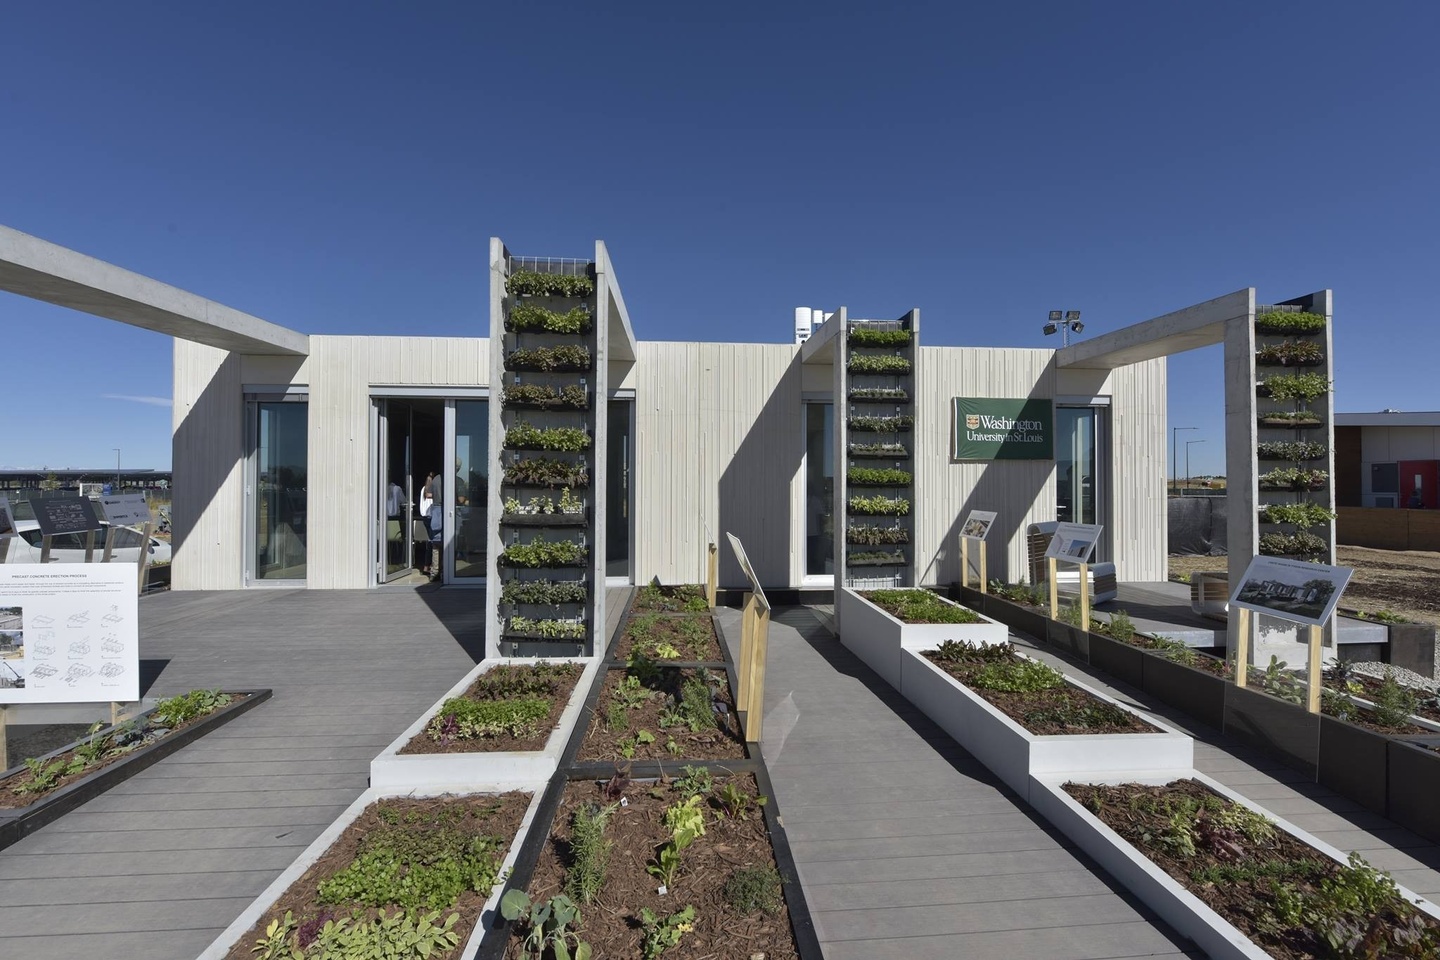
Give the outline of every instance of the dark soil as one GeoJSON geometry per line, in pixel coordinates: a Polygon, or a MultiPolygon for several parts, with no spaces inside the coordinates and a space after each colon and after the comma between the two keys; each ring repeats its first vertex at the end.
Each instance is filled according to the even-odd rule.
{"type": "Polygon", "coordinates": [[[1226,661],[1199,651],[1194,651],[1193,659],[1187,657],[1185,661],[1178,660],[1159,642],[1152,637],[1136,634],[1132,639],[1122,642],[1158,653],[1176,662],[1220,677],[1229,678],[1232,672],[1226,661]]]}
{"type": "Polygon", "coordinates": [[[719,684],[713,700],[724,707],[724,713],[715,715],[718,726],[692,733],[685,725],[661,729],[660,717],[678,702],[684,680],[697,674],[699,670],[666,667],[660,670],[660,678],[650,687],[656,694],[637,708],[626,710],[628,723],[624,729],[613,730],[607,725],[606,716],[616,690],[627,672],[619,668],[608,671],[587,732],[576,759],[580,761],[633,759],[667,761],[735,759],[745,758],[744,745],[734,713],[734,699],[723,671],[710,670],[710,677],[719,684]],[[621,743],[630,739],[642,729],[656,736],[652,744],[636,744],[633,758],[624,758],[620,750],[621,743]],[[674,738],[678,752],[667,750],[667,740],[674,738]]]}
{"type": "MultiPolygon", "coordinates": [[[[476,739],[433,739],[424,729],[397,752],[402,755],[451,753],[536,751],[544,748],[562,713],[568,705],[583,671],[579,664],[555,665],[559,677],[547,695],[551,704],[550,714],[541,724],[537,736],[524,738],[504,734],[476,739]]],[[[464,696],[474,699],[487,699],[480,695],[487,674],[480,676],[464,696]]]]}
{"type": "Polygon", "coordinates": [[[709,607],[705,587],[695,584],[687,584],[668,586],[652,584],[640,588],[637,592],[631,608],[633,612],[708,613],[709,607]]]}
{"type": "MultiPolygon", "coordinates": [[[[213,712],[192,719],[173,728],[152,727],[146,722],[136,728],[141,737],[153,737],[126,749],[122,748],[83,770],[73,774],[62,775],[53,786],[44,791],[24,794],[15,793],[15,789],[30,783],[33,778],[27,769],[23,769],[7,778],[0,780],[0,809],[19,809],[28,807],[58,791],[86,778],[103,769],[128,757],[142,747],[150,745],[196,724],[213,715],[213,712]],[[169,732],[159,734],[162,729],[169,732]]],[[[73,755],[73,748],[46,762],[46,767],[58,760],[69,760],[73,755]]],[[[247,699],[248,695],[231,694],[231,704],[247,699]]],[[[81,729],[82,734],[90,728],[86,726],[81,729]]]]}
{"type": "Polygon", "coordinates": [[[656,660],[679,660],[693,662],[720,662],[724,659],[711,615],[707,612],[703,614],[684,614],[636,613],[631,616],[625,630],[617,640],[613,658],[624,662],[634,650],[656,660]],[[660,656],[661,645],[669,645],[679,656],[660,656]]]}
{"type": "MultiPolygon", "coordinates": [[[[1278,828],[1269,839],[1251,839],[1221,824],[1209,810],[1186,822],[1194,824],[1195,854],[1185,855],[1163,839],[1173,835],[1174,810],[1165,804],[1179,797],[1210,798],[1217,796],[1196,780],[1178,780],[1164,786],[1065,784],[1067,793],[1187,889],[1276,958],[1292,960],[1332,955],[1309,929],[1280,925],[1272,910],[1274,895],[1271,877],[1244,875],[1245,869],[1269,863],[1273,872],[1283,864],[1292,865],[1283,881],[1302,893],[1313,893],[1324,879],[1340,875],[1339,864],[1278,828]],[[1208,868],[1227,868],[1229,873],[1218,881],[1194,876],[1208,868]]],[[[1370,918],[1370,936],[1387,938],[1403,921],[1390,910],[1370,918]]],[[[1388,950],[1382,941],[1371,957],[1437,957],[1435,949],[1410,953],[1388,950]]],[[[1422,914],[1424,924],[1440,939],[1440,924],[1422,914]]],[[[1228,800],[1221,800],[1222,807],[1234,807],[1228,800]]]]}
{"type": "Polygon", "coordinates": [[[1122,733],[1156,733],[1161,732],[1130,712],[1122,710],[1068,684],[1041,690],[1012,692],[984,689],[974,686],[972,680],[984,665],[980,662],[943,660],[933,651],[926,651],[925,656],[950,675],[1035,735],[1117,734],[1122,733]]]}
{"type": "MultiPolygon", "coordinates": [[[[695,927],[664,955],[697,960],[744,960],[761,953],[768,960],[797,959],[788,911],[783,905],[774,913],[743,914],[726,903],[722,890],[735,868],[776,866],[762,815],[752,807],[745,820],[723,815],[713,798],[705,810],[705,834],[684,851],[676,881],[664,897],[657,893],[659,881],[645,870],[658,846],[670,838],[662,820],[665,809],[687,797],[671,785],[633,783],[625,792],[626,805],[612,812],[604,836],[613,843],[603,886],[594,903],[578,905],[583,919],[578,932],[599,958],[635,958],[641,956],[640,910],[644,907],[664,918],[689,906],[696,907],[695,927]]],[[[533,899],[546,899],[563,891],[565,871],[570,855],[569,838],[573,812],[579,808],[610,803],[598,784],[588,781],[568,784],[548,842],[543,849],[528,891],[533,899]]],[[[756,795],[754,778],[747,775],[732,778],[748,795],[756,795]]],[[[520,960],[520,931],[511,940],[508,958],[520,960]]],[[[716,789],[724,782],[716,769],[716,789]]]]}
{"type": "MultiPolygon", "coordinates": [[[[348,905],[327,905],[317,902],[319,884],[348,867],[355,858],[362,837],[382,824],[379,814],[381,807],[397,812],[402,819],[432,815],[439,822],[474,835],[484,835],[504,840],[508,851],[532,799],[529,794],[514,792],[500,795],[449,796],[421,799],[386,799],[371,805],[343,832],[334,844],[287,890],[264,915],[228,952],[225,960],[251,960],[253,947],[271,921],[291,911],[300,924],[326,913],[348,917],[352,908],[348,905]],[[453,808],[459,806],[469,815],[457,818],[453,808]]],[[[459,944],[454,951],[432,954],[432,960],[447,960],[460,954],[492,891],[479,891],[466,890],[449,909],[441,911],[440,923],[453,911],[462,916],[453,929],[459,936],[459,944]]],[[[364,917],[372,917],[380,911],[362,906],[355,907],[364,917]]],[[[393,913],[397,906],[391,903],[386,909],[393,913]]]]}

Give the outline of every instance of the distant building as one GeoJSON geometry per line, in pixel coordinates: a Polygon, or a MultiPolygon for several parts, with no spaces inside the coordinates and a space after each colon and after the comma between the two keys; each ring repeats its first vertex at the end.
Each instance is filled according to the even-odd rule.
{"type": "Polygon", "coordinates": [[[1440,411],[1410,412],[1387,410],[1376,413],[1339,413],[1335,414],[1334,455],[1336,502],[1338,506],[1363,507],[1440,509],[1440,423],[1440,411]]]}
{"type": "Polygon", "coordinates": [[[0,470],[0,492],[41,490],[51,477],[60,484],[59,490],[75,493],[80,492],[84,483],[87,487],[114,484],[118,475],[122,489],[151,491],[170,488],[172,472],[149,469],[130,469],[117,471],[113,468],[68,469],[48,469],[0,470]]]}

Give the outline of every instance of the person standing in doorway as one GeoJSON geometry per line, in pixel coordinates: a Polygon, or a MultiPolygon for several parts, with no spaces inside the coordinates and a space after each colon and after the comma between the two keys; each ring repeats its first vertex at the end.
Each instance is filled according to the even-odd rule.
{"type": "Polygon", "coordinates": [[[419,514],[427,537],[421,544],[417,544],[421,569],[426,575],[433,575],[434,567],[434,553],[432,545],[436,528],[432,526],[432,517],[437,516],[440,508],[435,502],[438,491],[437,475],[433,470],[427,473],[419,495],[419,514]]]}

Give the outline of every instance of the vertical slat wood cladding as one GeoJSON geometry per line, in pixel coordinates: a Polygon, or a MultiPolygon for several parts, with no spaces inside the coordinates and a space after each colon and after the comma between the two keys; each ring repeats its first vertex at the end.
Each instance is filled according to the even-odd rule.
{"type": "Polygon", "coordinates": [[[1160,581],[1166,579],[1167,562],[1165,533],[1167,521],[1166,478],[1166,359],[1159,358],[1114,369],[1103,389],[1112,398],[1110,464],[1107,473],[1110,489],[1109,526],[1112,557],[1119,581],[1160,581]]]}
{"type": "Polygon", "coordinates": [[[636,541],[634,546],[637,580],[700,582],[703,577],[704,546],[712,540],[721,546],[720,582],[725,586],[743,585],[741,572],[721,538],[728,531],[743,541],[758,576],[766,584],[790,584],[793,572],[794,487],[803,450],[800,372],[795,345],[642,342],[636,370],[636,541]]]}

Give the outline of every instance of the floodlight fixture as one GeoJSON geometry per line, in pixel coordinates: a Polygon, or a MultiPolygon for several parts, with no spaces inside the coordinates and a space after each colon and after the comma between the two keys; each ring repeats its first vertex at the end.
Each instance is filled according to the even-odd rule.
{"type": "Polygon", "coordinates": [[[1048,321],[1042,328],[1044,335],[1052,335],[1058,332],[1062,333],[1062,346],[1067,346],[1070,332],[1077,334],[1082,333],[1084,326],[1080,319],[1080,311],[1076,310],[1065,311],[1053,310],[1048,313],[1048,321]]]}
{"type": "Polygon", "coordinates": [[[1058,324],[1062,319],[1062,311],[1056,310],[1051,310],[1048,317],[1050,324],[1058,324]]]}
{"type": "Polygon", "coordinates": [[[1043,333],[1046,335],[1054,335],[1058,330],[1058,325],[1054,322],[1047,322],[1043,328],[1043,333]]]}
{"type": "Polygon", "coordinates": [[[1065,318],[1066,322],[1071,323],[1075,323],[1079,321],[1080,315],[1080,311],[1076,310],[1066,311],[1065,318]]]}

